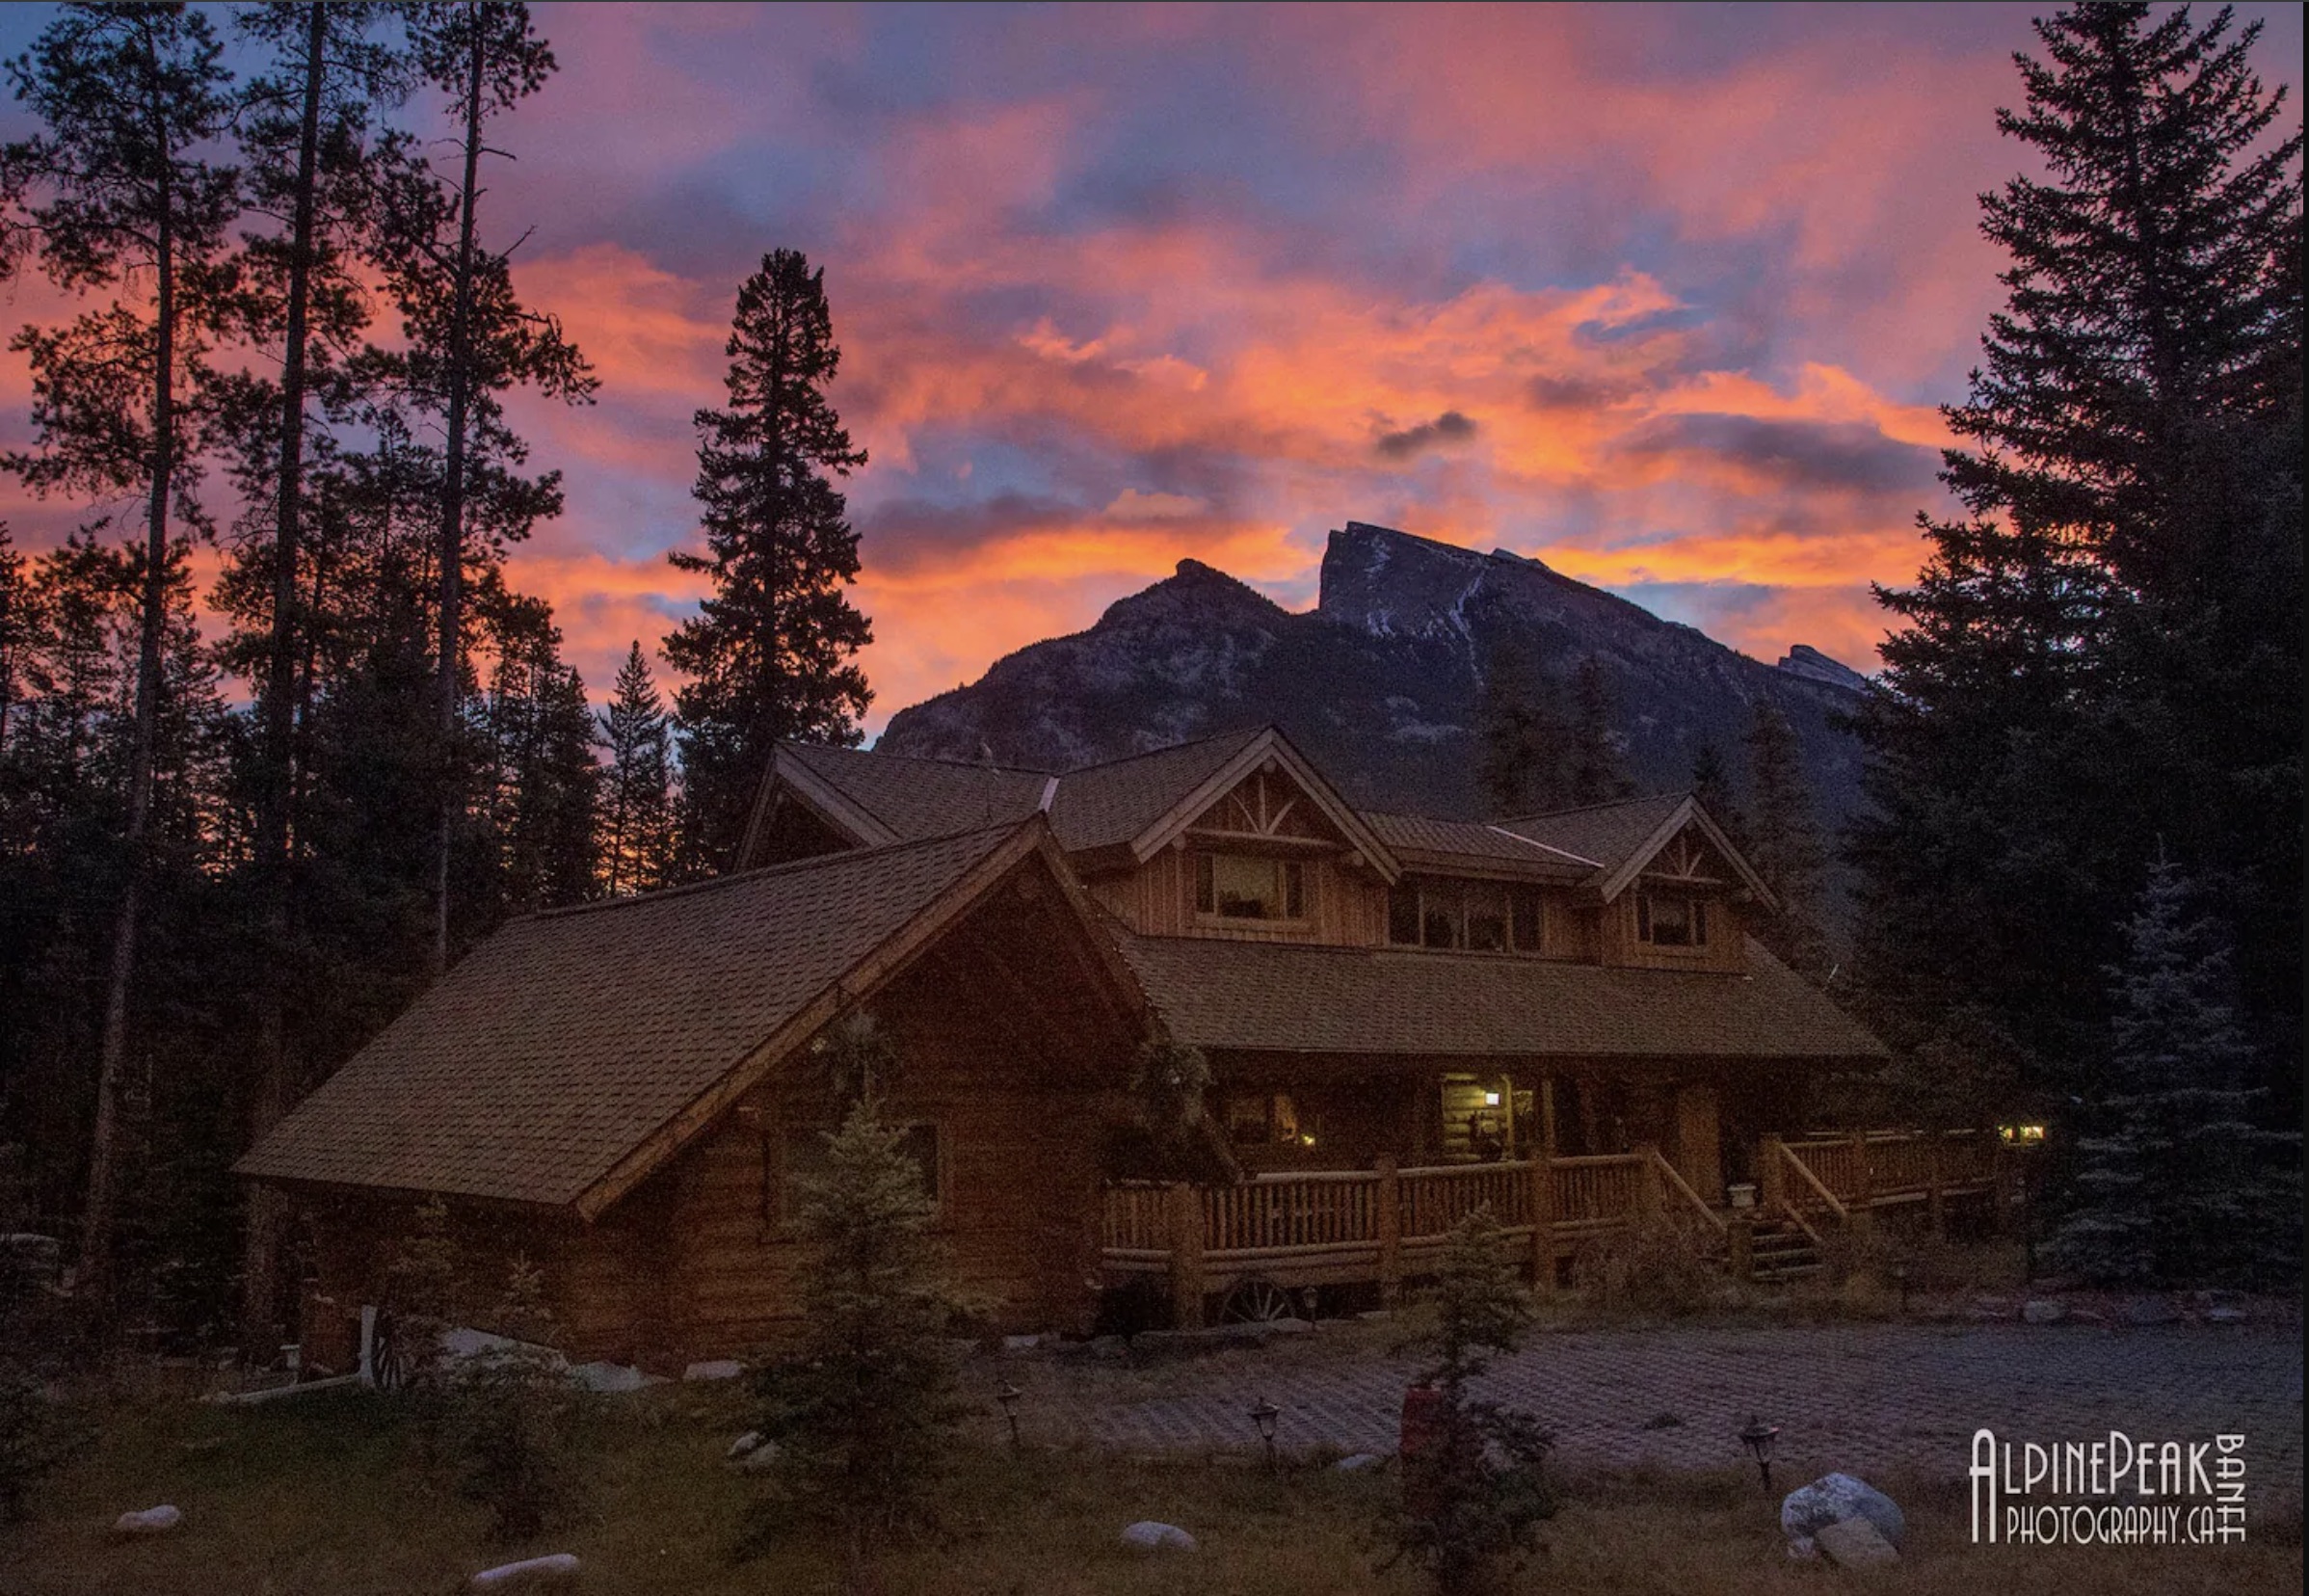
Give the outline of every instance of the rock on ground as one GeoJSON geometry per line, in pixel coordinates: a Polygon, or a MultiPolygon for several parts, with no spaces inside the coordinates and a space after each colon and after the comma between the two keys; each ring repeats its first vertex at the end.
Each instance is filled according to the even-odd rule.
{"type": "Polygon", "coordinates": [[[2022,1313],[2024,1322],[2034,1325],[2041,1325],[2058,1323],[2068,1317],[2066,1305],[2057,1300],[2049,1299],[2031,1299],[2025,1304],[2022,1313]]]}
{"type": "Polygon", "coordinates": [[[744,1372],[744,1365],[736,1360],[709,1360],[691,1363],[686,1367],[682,1377],[684,1381],[719,1381],[736,1378],[744,1372]]]}
{"type": "Polygon", "coordinates": [[[581,1572],[580,1560],[574,1554],[560,1553],[500,1565],[475,1574],[468,1583],[468,1589],[476,1591],[518,1591],[572,1583],[581,1572]]]}
{"type": "Polygon", "coordinates": [[[1855,1518],[1866,1520],[1896,1551],[1905,1538],[1904,1514],[1891,1499],[1854,1476],[1834,1472],[1786,1496],[1780,1517],[1793,1556],[1812,1556],[1819,1530],[1829,1525],[1855,1518]]]}
{"type": "Polygon", "coordinates": [[[1198,1550],[1198,1544],[1194,1536],[1179,1527],[1154,1521],[1140,1521],[1124,1528],[1120,1537],[1122,1544],[1128,1549],[1145,1553],[1171,1551],[1191,1552],[1198,1550]]]}
{"type": "Polygon", "coordinates": [[[122,1513],[115,1522],[113,1527],[115,1533],[130,1535],[146,1535],[165,1532],[175,1529],[181,1521],[181,1511],[173,1504],[163,1504],[145,1509],[122,1513]]]}
{"type": "Polygon", "coordinates": [[[1823,1526],[1814,1537],[1818,1551],[1831,1562],[1842,1567],[1866,1567],[1897,1562],[1900,1555],[1868,1519],[1855,1517],[1823,1526]]]}
{"type": "Polygon", "coordinates": [[[1345,1473],[1360,1473],[1384,1467],[1386,1460],[1380,1453],[1359,1452],[1340,1459],[1333,1465],[1334,1471],[1345,1473]]]}

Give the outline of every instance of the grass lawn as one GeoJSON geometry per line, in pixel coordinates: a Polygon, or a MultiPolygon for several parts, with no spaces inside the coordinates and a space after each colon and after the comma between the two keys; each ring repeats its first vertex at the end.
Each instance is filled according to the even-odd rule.
{"type": "MultiPolygon", "coordinates": [[[[834,1565],[822,1547],[788,1544],[743,1562],[731,1556],[756,1483],[723,1468],[720,1454],[742,1423],[727,1389],[675,1388],[615,1402],[591,1423],[582,1445],[585,1504],[571,1521],[530,1545],[486,1545],[481,1512],[427,1478],[394,1408],[366,1393],[330,1393],[264,1408],[221,1409],[179,1402],[107,1405],[90,1418],[94,1438],[36,1498],[29,1522],[0,1529],[0,1592],[7,1596],[420,1596],[456,1590],[474,1570],[517,1556],[568,1549],[585,1559],[584,1590],[678,1595],[832,1590],[834,1565]],[[118,1512],[167,1501],[186,1513],[177,1532],[149,1540],[114,1541],[107,1528],[118,1512]]],[[[969,1449],[949,1495],[949,1538],[895,1554],[885,1568],[887,1590],[966,1596],[1416,1592],[1425,1585],[1411,1570],[1374,1571],[1395,1479],[1304,1466],[1273,1476],[1240,1458],[1132,1463],[1096,1453],[969,1449]],[[1121,1526],[1145,1517],[1182,1525],[1202,1539],[1201,1553],[1142,1561],[1115,1544],[1121,1526]]],[[[1972,1595],[2002,1587],[2042,1596],[2120,1596],[2301,1590],[2299,1524],[2254,1527],[2262,1541],[2245,1547],[2038,1551],[1969,1546],[1960,1486],[1879,1480],[1909,1510],[1909,1558],[1895,1570],[1860,1577],[1786,1560],[1773,1504],[1747,1473],[1721,1475],[1568,1480],[1566,1507],[1547,1529],[1548,1555],[1524,1576],[1518,1589],[1685,1595],[1858,1590],[1972,1595]]]]}

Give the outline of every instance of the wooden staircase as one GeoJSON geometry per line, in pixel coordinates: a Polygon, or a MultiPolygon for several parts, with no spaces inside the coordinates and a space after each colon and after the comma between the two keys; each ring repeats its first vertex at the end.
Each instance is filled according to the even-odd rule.
{"type": "Polygon", "coordinates": [[[1751,1244],[1751,1280],[1762,1285],[1784,1284],[1820,1274],[1824,1265],[1813,1237],[1796,1225],[1785,1219],[1760,1216],[1755,1223],[1751,1244]]]}

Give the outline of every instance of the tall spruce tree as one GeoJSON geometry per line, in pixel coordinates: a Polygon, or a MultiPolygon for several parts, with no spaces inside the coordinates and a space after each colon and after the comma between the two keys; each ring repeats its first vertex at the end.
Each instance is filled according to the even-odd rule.
{"type": "Polygon", "coordinates": [[[482,160],[491,124],[543,86],[557,66],[549,47],[533,30],[527,7],[517,0],[445,0],[410,9],[410,40],[421,75],[449,99],[462,171],[446,189],[419,170],[389,193],[395,285],[411,340],[403,367],[443,432],[437,563],[436,721],[441,772],[435,856],[435,967],[445,970],[452,950],[451,858],[466,796],[460,758],[468,544],[476,537],[519,538],[534,519],[559,511],[558,474],[523,485],[502,471],[526,456],[505,425],[495,394],[522,384],[574,403],[588,400],[597,382],[554,320],[522,307],[513,293],[509,254],[489,252],[478,231],[482,160]]]}
{"type": "Polygon", "coordinates": [[[1969,401],[1947,412],[1953,431],[1977,447],[1949,451],[1944,474],[1965,513],[1923,525],[1933,551],[1916,587],[1878,594],[1904,625],[1885,647],[1884,689],[1860,716],[1874,814],[1853,830],[1850,856],[1863,873],[1860,965],[1878,1020],[1905,1043],[1950,1033],[1950,1019],[2009,1038],[2034,1077],[2088,1087],[2134,862],[2163,834],[2198,860],[2254,956],[2244,990],[2270,1040],[2297,1029],[2300,874],[2299,652],[2299,137],[2273,134],[2284,93],[2264,91],[2246,62],[2257,28],[2126,3],[2070,8],[2036,25],[2045,59],[2019,58],[2027,104],[1999,122],[2042,161],[2044,179],[2015,177],[1984,200],[1983,231],[2010,253],[2007,307],[1992,318],[1969,401]]]}
{"type": "Polygon", "coordinates": [[[645,891],[665,884],[672,870],[673,830],[672,758],[670,722],[641,646],[635,639],[616,678],[610,705],[602,715],[602,736],[610,758],[602,779],[600,853],[603,890],[610,895],[645,891]]]}
{"type": "Polygon", "coordinates": [[[35,448],[6,461],[33,491],[104,498],[134,492],[146,500],[133,740],[121,837],[127,863],[113,925],[81,1244],[80,1273],[99,1292],[107,1287],[119,1175],[117,1145],[138,951],[147,883],[171,572],[178,558],[171,521],[206,530],[197,498],[198,437],[208,372],[203,359],[230,306],[234,268],[227,233],[239,206],[239,173],[206,158],[233,111],[221,46],[204,15],[179,4],[70,5],[8,69],[14,91],[43,124],[41,133],[9,150],[5,165],[30,200],[29,219],[46,273],[66,290],[109,295],[109,303],[55,329],[26,329],[13,343],[33,366],[35,448]]]}
{"type": "Polygon", "coordinates": [[[1746,819],[1745,853],[1780,903],[1780,912],[1759,927],[1759,938],[1791,968],[1816,981],[1825,979],[1832,964],[1823,913],[1824,876],[1828,851],[1818,823],[1797,738],[1782,713],[1767,701],[1758,701],[1744,740],[1749,763],[1752,805],[1746,819]]]}
{"type": "Polygon", "coordinates": [[[2190,902],[2197,890],[2176,865],[2159,859],[2125,931],[2126,962],[2109,972],[2115,997],[2104,1089],[2086,1105],[2076,1147],[2073,1205],[2054,1240],[2060,1261],[2102,1284],[2266,1284],[2297,1271],[2300,1230],[2297,1135],[2278,1136],[2257,1130],[2250,1110],[2252,1051],[2236,1022],[2230,999],[2232,970],[2225,931],[2190,902]]]}
{"type": "Polygon", "coordinates": [[[1576,806],[1593,805],[1629,797],[1636,790],[1628,775],[1616,727],[1617,706],[1600,661],[1592,654],[1583,658],[1574,674],[1570,763],[1570,800],[1576,806]]]}
{"type": "Polygon", "coordinates": [[[730,340],[727,407],[698,411],[700,467],[695,492],[702,505],[706,553],[672,553],[676,568],[710,576],[714,591],[665,643],[666,658],[689,678],[675,695],[681,751],[684,869],[699,876],[729,867],[774,742],[788,739],[848,746],[857,743],[871,692],[853,656],[871,640],[870,625],[841,591],[859,572],[858,541],[834,480],[865,464],[826,396],[839,361],[822,277],[798,251],[777,250],[740,289],[730,340]]]}
{"type": "Polygon", "coordinates": [[[1475,709],[1476,784],[1491,818],[1505,819],[1567,808],[1572,804],[1571,729],[1559,687],[1513,635],[1500,635],[1486,652],[1475,709]]]}

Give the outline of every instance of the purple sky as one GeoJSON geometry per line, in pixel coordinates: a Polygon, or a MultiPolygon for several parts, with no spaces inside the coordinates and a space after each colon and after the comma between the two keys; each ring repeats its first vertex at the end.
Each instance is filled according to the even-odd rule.
{"type": "MultiPolygon", "coordinates": [[[[2018,97],[2010,52],[2031,45],[2029,6],[986,9],[538,6],[562,72],[502,128],[482,218],[499,240],[535,228],[516,262],[523,295],[559,315],[605,379],[596,407],[516,406],[539,462],[567,471],[570,513],[515,556],[515,583],[553,598],[575,660],[598,694],[631,637],[652,647],[697,594],[663,554],[694,539],[692,410],[715,402],[734,289],[768,248],[799,247],[824,266],[844,363],[832,396],[872,461],[849,485],[865,568],[856,598],[875,621],[873,724],[1035,638],[1073,629],[1193,554],[1297,607],[1311,602],[1324,531],[1352,518],[1533,555],[1767,659],[1802,640],[1868,668],[1882,625],[1866,583],[1908,581],[1922,557],[1914,513],[1936,505],[1937,405],[1958,398],[1999,287],[1974,198],[2021,167],[1992,118],[2018,97]]],[[[2300,9],[2244,6],[2269,22],[2258,58],[2272,83],[2298,76],[2300,9]]],[[[27,545],[51,541],[74,515],[6,485],[0,503],[27,545]]],[[[23,367],[0,365],[0,439],[25,437],[23,367]]],[[[47,8],[0,13],[0,50],[20,52],[47,8]]],[[[54,296],[27,283],[0,310],[15,323],[54,314],[54,296]]]]}

